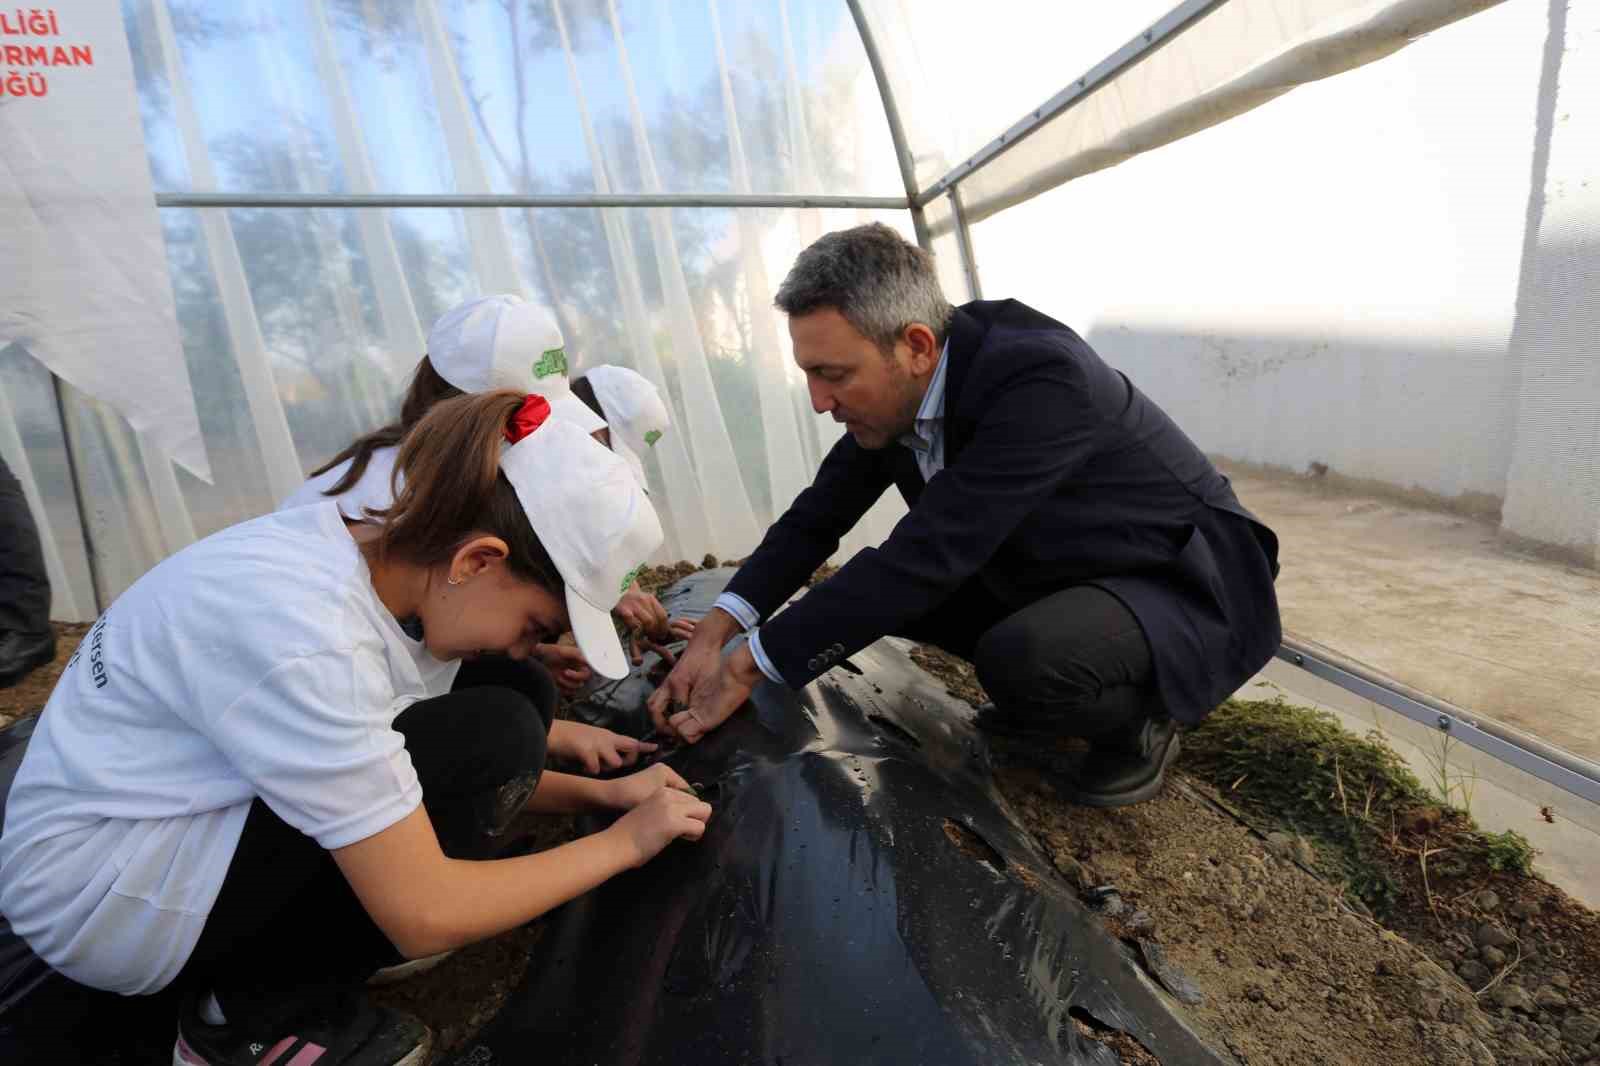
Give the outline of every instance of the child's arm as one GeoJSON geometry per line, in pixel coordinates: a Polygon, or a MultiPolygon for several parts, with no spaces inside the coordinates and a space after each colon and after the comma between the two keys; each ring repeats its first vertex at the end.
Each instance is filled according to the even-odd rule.
{"type": "Polygon", "coordinates": [[[558,719],[552,723],[548,736],[548,754],[581,763],[589,774],[597,774],[604,770],[633,764],[643,755],[655,752],[658,747],[656,743],[638,740],[603,728],[572,721],[558,719]]]}
{"type": "Polygon", "coordinates": [[[403,820],[371,837],[331,853],[369,915],[402,954],[416,959],[491,937],[518,926],[591,889],[623,870],[644,864],[676,838],[699,840],[712,808],[689,792],[661,786],[609,828],[553,849],[519,857],[490,861],[455,860],[443,855],[425,808],[420,806],[403,820]]]}

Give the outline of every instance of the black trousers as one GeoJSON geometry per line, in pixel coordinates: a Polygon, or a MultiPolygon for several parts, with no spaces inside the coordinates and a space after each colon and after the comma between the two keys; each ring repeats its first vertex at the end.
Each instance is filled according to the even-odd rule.
{"type": "Polygon", "coordinates": [[[32,635],[48,632],[51,593],[36,525],[20,483],[4,462],[0,459],[0,633],[19,632],[32,635]]]}
{"type": "MultiPolygon", "coordinates": [[[[401,956],[369,917],[328,852],[282,820],[261,800],[254,801],[221,889],[184,970],[168,989],[153,997],[126,997],[82,986],[56,973],[0,1018],[0,1063],[143,1062],[158,1049],[170,1056],[178,999],[186,990],[238,985],[286,987],[362,980],[381,967],[401,961],[401,956]]],[[[497,836],[533,791],[545,761],[547,736],[557,697],[553,680],[539,664],[487,660],[464,665],[452,693],[415,703],[395,719],[422,786],[425,807],[445,853],[456,858],[484,858],[498,850],[497,836]]]]}
{"type": "Polygon", "coordinates": [[[975,580],[969,581],[939,607],[901,635],[938,646],[973,663],[979,680],[995,705],[995,713],[986,719],[1006,731],[1092,738],[1108,737],[1136,727],[1161,709],[1154,688],[1152,659],[1146,636],[1132,612],[1115,596],[1093,585],[1069,586],[1018,610],[1010,610],[975,580]]]}

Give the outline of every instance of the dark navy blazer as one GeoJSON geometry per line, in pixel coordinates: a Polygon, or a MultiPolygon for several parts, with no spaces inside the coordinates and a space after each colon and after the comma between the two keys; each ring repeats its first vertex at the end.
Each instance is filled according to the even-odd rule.
{"type": "Polygon", "coordinates": [[[1070,585],[1093,584],[1120,598],[1138,618],[1151,645],[1159,695],[1169,713],[1183,722],[1198,722],[1269,660],[1282,638],[1276,599],[1277,538],[1239,502],[1228,481],[1166,414],[1067,327],[1016,301],[976,301],[958,308],[950,328],[944,418],[944,468],[924,484],[911,450],[899,443],[880,450],[864,450],[847,434],[832,448],[812,483],[771,529],[728,586],[766,619],[800,587],[891,483],[897,486],[911,509],[880,547],[863,549],[833,576],[761,627],[762,649],[787,682],[797,689],[846,656],[886,634],[903,633],[969,580],[978,580],[1007,607],[1016,610],[1070,585]]]}

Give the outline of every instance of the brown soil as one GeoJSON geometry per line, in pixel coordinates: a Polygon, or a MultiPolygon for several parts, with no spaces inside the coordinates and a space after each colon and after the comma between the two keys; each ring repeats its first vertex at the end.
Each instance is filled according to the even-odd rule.
{"type": "MultiPolygon", "coordinates": [[[[431,1028],[436,1037],[429,1062],[437,1062],[461,1046],[498,1012],[525,972],[530,955],[544,934],[544,921],[537,920],[500,936],[463,948],[433,969],[394,984],[371,990],[373,1000],[418,1017],[431,1028]]],[[[526,839],[529,851],[547,850],[575,838],[571,818],[525,818],[512,829],[526,839]]]]}
{"type": "MultiPolygon", "coordinates": [[[[1177,972],[1166,979],[1197,985],[1201,1002],[1182,1008],[1243,1064],[1386,1066],[1393,1063],[1600,1066],[1600,917],[1534,876],[1467,863],[1452,866],[1442,847],[1457,813],[1419,811],[1411,825],[1396,826],[1386,862],[1395,890],[1382,924],[1359,912],[1342,886],[1313,875],[1320,858],[1313,841],[1274,828],[1271,812],[1251,808],[1229,781],[1207,781],[1184,760],[1165,793],[1147,804],[1106,812],[1062,804],[1053,782],[1052,753],[1004,749],[996,752],[997,782],[1014,811],[1071,887],[1094,901],[1109,928],[1132,944],[1161,949],[1177,972]],[[1423,877],[1420,851],[1431,851],[1429,874],[1423,877]]],[[[543,930],[537,922],[458,953],[434,970],[374,993],[374,998],[422,1017],[437,1033],[435,1059],[459,1046],[491,1016],[520,978],[543,930]]],[[[0,722],[38,711],[86,626],[59,626],[63,639],[56,662],[0,696],[0,722]]],[[[913,658],[974,706],[984,698],[969,665],[934,649],[919,648],[913,658]]],[[[1137,1041],[1084,1020],[1083,1032],[1112,1046],[1127,1064],[1161,1066],[1137,1041]]],[[[534,847],[550,847],[571,838],[570,822],[555,819],[534,828],[534,847]]],[[[683,563],[642,576],[647,587],[659,587],[697,568],[683,563]]]]}
{"type": "MultiPolygon", "coordinates": [[[[1172,784],[1154,801],[1118,810],[1093,810],[1064,804],[1053,783],[1056,751],[996,745],[997,783],[1016,813],[1072,887],[1092,900],[1114,885],[1117,894],[1102,910],[1107,925],[1131,944],[1152,937],[1202,994],[1202,1002],[1184,1009],[1243,1063],[1376,1066],[1394,1063],[1600,1065],[1600,916],[1535,876],[1492,867],[1467,845],[1471,822],[1459,812],[1424,807],[1390,829],[1373,861],[1393,884],[1381,924],[1365,914],[1346,882],[1321,879],[1312,871],[1332,865],[1321,852],[1324,843],[1284,831],[1268,805],[1246,803],[1231,780],[1206,780],[1201,759],[1182,756],[1172,784]],[[1431,856],[1426,878],[1419,856],[1431,856]]],[[[985,699],[970,664],[931,647],[919,647],[912,658],[975,707],[985,699]]]]}
{"type": "Polygon", "coordinates": [[[32,672],[16,686],[0,690],[0,728],[41,709],[47,700],[61,672],[65,667],[77,645],[89,628],[89,624],[63,623],[51,623],[57,635],[57,654],[52,662],[32,672]]]}

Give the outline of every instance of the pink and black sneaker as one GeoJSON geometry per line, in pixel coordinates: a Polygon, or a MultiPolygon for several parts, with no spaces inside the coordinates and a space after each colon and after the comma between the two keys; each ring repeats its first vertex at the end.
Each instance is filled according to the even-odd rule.
{"type": "Polygon", "coordinates": [[[306,999],[218,993],[218,1002],[227,1021],[214,1025],[201,1016],[206,994],[187,996],[179,1017],[179,1031],[173,1054],[173,1066],[421,1066],[431,1047],[431,1034],[425,1025],[409,1015],[372,1005],[358,989],[340,989],[331,993],[321,989],[306,999]]]}

